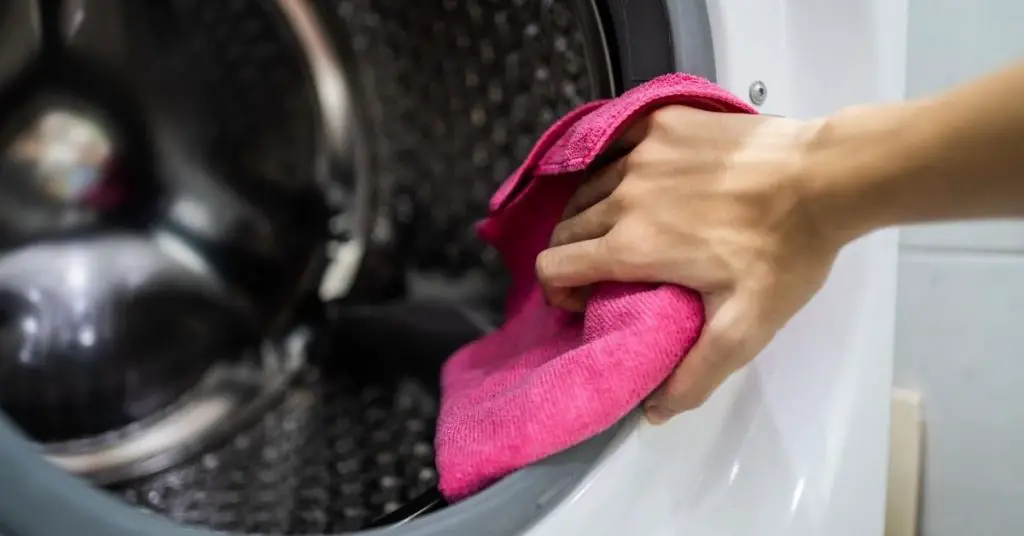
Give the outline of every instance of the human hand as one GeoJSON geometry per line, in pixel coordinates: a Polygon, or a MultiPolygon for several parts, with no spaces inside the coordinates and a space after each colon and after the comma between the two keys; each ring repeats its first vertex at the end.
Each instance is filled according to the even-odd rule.
{"type": "Polygon", "coordinates": [[[650,421],[661,424],[675,414],[698,407],[729,375],[750,361],[822,285],[842,243],[823,232],[805,190],[806,156],[819,128],[819,123],[754,115],[713,113],[680,106],[664,107],[633,127],[619,141],[633,150],[583,183],[569,203],[562,221],[554,230],[549,249],[539,254],[535,268],[550,304],[572,310],[583,310],[590,286],[601,281],[675,283],[701,292],[705,303],[706,323],[699,340],[669,379],[644,404],[650,421]]]}

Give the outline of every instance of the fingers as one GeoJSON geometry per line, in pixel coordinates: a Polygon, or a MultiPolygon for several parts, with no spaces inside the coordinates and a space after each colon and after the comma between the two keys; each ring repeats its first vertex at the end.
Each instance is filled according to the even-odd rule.
{"type": "Polygon", "coordinates": [[[594,176],[583,182],[566,205],[563,215],[563,219],[573,217],[606,198],[618,187],[624,177],[626,164],[626,157],[622,157],[596,172],[594,176]]]}
{"type": "Polygon", "coordinates": [[[743,343],[747,335],[751,335],[739,319],[750,311],[744,307],[744,300],[733,297],[713,314],[697,342],[670,377],[644,404],[645,415],[652,424],[662,424],[677,414],[694,409],[702,405],[718,386],[727,379],[729,375],[749,361],[753,356],[746,355],[751,345],[743,343]]]}
{"type": "Polygon", "coordinates": [[[649,130],[650,126],[649,119],[645,118],[634,123],[616,139],[613,143],[598,159],[596,163],[599,167],[598,171],[581,185],[567,205],[562,219],[573,217],[609,196],[621,182],[625,174],[628,153],[643,141],[649,130]],[[599,164],[606,158],[615,158],[612,162],[606,165],[599,164]]]}
{"type": "Polygon", "coordinates": [[[610,276],[610,266],[603,252],[602,239],[593,239],[569,244],[545,250],[538,255],[536,262],[536,273],[539,281],[548,289],[559,288],[571,288],[582,287],[606,279],[610,276]]]}
{"type": "Polygon", "coordinates": [[[618,215],[614,209],[614,204],[605,200],[595,204],[578,214],[563,221],[556,226],[551,236],[549,247],[557,247],[573,243],[599,238],[607,234],[612,228],[618,215]]]}
{"type": "Polygon", "coordinates": [[[546,300],[550,305],[571,311],[582,312],[592,291],[591,284],[607,279],[610,273],[610,266],[602,252],[603,248],[601,238],[573,243],[543,251],[537,256],[536,267],[537,277],[542,286],[546,300]]]}

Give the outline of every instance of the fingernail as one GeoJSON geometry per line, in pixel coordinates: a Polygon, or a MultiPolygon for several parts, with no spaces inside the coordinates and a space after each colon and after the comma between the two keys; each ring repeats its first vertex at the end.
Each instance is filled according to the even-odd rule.
{"type": "Polygon", "coordinates": [[[660,425],[668,421],[672,416],[671,412],[655,404],[647,404],[644,409],[647,420],[654,425],[660,425]]]}

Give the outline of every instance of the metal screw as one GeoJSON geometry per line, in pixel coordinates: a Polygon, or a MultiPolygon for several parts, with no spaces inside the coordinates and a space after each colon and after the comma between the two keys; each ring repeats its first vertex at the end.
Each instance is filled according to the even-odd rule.
{"type": "Polygon", "coordinates": [[[752,103],[757,106],[761,105],[767,100],[768,90],[764,82],[760,81],[754,81],[749,88],[749,97],[752,103]]]}

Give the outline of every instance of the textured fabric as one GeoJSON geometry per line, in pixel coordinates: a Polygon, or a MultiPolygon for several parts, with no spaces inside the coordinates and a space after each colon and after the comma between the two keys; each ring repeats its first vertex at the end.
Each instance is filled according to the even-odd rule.
{"type": "Polygon", "coordinates": [[[616,99],[589,103],[567,114],[547,130],[520,167],[491,198],[490,215],[479,227],[480,236],[498,250],[512,277],[506,321],[499,330],[461,349],[448,360],[442,373],[442,399],[435,442],[441,492],[451,501],[461,500],[514,471],[596,435],[626,415],[667,378],[699,336],[704,320],[701,298],[695,291],[671,285],[600,284],[582,314],[573,314],[546,305],[534,273],[535,258],[545,248],[567,202],[585,176],[588,167],[629,125],[631,120],[666,104],[680,104],[717,112],[754,113],[748,105],[706,80],[682,74],[665,75],[631,90],[616,99]]]}

